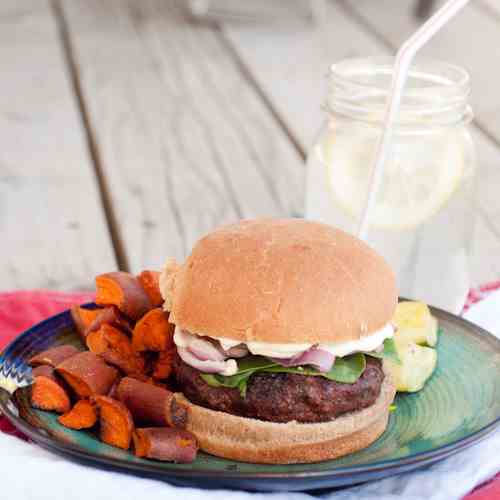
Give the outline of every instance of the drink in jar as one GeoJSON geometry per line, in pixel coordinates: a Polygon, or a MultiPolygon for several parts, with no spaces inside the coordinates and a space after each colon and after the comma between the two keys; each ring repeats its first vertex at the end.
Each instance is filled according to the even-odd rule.
{"type": "MultiPolygon", "coordinates": [[[[367,242],[387,259],[397,274],[401,296],[417,299],[453,312],[460,312],[470,287],[469,260],[473,226],[475,197],[475,167],[474,148],[467,125],[472,117],[467,103],[469,80],[465,70],[442,63],[425,63],[412,68],[401,107],[380,189],[369,219],[367,242]]],[[[355,235],[366,199],[371,168],[382,128],[383,115],[392,69],[392,61],[376,59],[346,61],[333,66],[327,118],[308,156],[307,170],[306,217],[334,225],[355,235]]]]}

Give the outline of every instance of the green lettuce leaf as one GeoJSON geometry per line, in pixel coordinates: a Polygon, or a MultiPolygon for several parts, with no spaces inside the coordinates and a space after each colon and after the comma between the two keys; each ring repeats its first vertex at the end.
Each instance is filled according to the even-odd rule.
{"type": "Polygon", "coordinates": [[[244,398],[246,394],[248,380],[254,372],[246,372],[242,374],[237,374],[233,376],[227,377],[219,375],[209,374],[201,374],[202,379],[209,385],[213,387],[221,387],[238,388],[241,395],[244,398]]]}
{"type": "Polygon", "coordinates": [[[238,365],[238,371],[235,375],[229,376],[225,376],[217,374],[200,374],[203,380],[213,387],[220,387],[237,388],[242,396],[245,397],[248,381],[252,375],[258,372],[277,373],[291,373],[309,376],[319,376],[334,381],[342,383],[355,383],[363,373],[366,367],[366,355],[380,359],[388,358],[400,364],[400,361],[393,338],[384,340],[384,349],[380,353],[374,352],[362,352],[336,358],[334,364],[329,372],[323,373],[309,366],[287,367],[282,366],[262,356],[248,356],[237,361],[238,365]]]}
{"type": "Polygon", "coordinates": [[[248,357],[238,360],[238,371],[235,375],[229,376],[225,376],[217,374],[200,374],[203,380],[213,387],[219,387],[238,388],[242,397],[245,397],[248,379],[256,372],[264,370],[278,365],[264,357],[258,356],[248,356],[248,357]]]}
{"type": "Polygon", "coordinates": [[[335,362],[329,372],[320,372],[316,369],[305,366],[293,367],[284,367],[280,365],[276,365],[270,368],[263,369],[264,372],[283,373],[292,373],[310,376],[320,376],[336,382],[347,383],[355,383],[365,370],[366,364],[366,358],[361,352],[341,358],[336,358],[335,362]]]}
{"type": "Polygon", "coordinates": [[[335,362],[330,371],[326,373],[322,373],[316,372],[320,375],[331,380],[344,383],[355,383],[363,373],[366,367],[366,359],[363,353],[357,353],[340,358],[336,358],[335,362]]]}
{"type": "Polygon", "coordinates": [[[293,373],[302,375],[319,376],[335,381],[343,383],[355,383],[365,370],[366,364],[366,360],[363,353],[357,353],[341,358],[337,358],[334,364],[329,372],[323,373],[309,367],[284,367],[265,358],[260,356],[250,356],[238,361],[238,371],[235,375],[229,376],[225,376],[217,374],[200,374],[203,380],[213,387],[219,387],[238,388],[243,398],[246,394],[247,384],[250,377],[257,372],[280,373],[293,373]]]}
{"type": "Polygon", "coordinates": [[[383,351],[379,353],[375,352],[364,352],[365,355],[379,359],[388,359],[393,361],[396,363],[401,364],[401,363],[396,347],[395,342],[393,338],[389,338],[384,341],[383,345],[384,347],[383,351]]]}

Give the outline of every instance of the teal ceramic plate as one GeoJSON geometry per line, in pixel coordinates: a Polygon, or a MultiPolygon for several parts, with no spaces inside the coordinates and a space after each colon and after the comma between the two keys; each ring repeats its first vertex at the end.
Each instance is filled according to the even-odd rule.
{"type": "MultiPolygon", "coordinates": [[[[5,391],[1,391],[0,409],[15,426],[40,445],[70,458],[106,468],[119,469],[140,475],[157,477],[175,484],[268,491],[273,490],[303,490],[348,485],[385,477],[427,465],[463,450],[483,438],[500,424],[500,341],[487,332],[460,318],[433,308],[443,330],[437,347],[439,356],[438,368],[424,390],[416,394],[398,395],[395,401],[396,409],[391,415],[389,425],[383,436],[367,449],[337,460],[313,464],[274,466],[243,463],[221,459],[202,453],[193,464],[185,465],[148,461],[136,458],[132,454],[104,445],[91,433],[69,430],[59,425],[53,414],[34,410],[29,405],[29,388],[18,389],[13,398],[5,391]]],[[[80,344],[69,314],[65,312],[36,325],[21,335],[11,343],[0,357],[0,382],[21,386],[29,381],[30,371],[25,362],[33,354],[54,345],[65,343],[80,344]]]]}

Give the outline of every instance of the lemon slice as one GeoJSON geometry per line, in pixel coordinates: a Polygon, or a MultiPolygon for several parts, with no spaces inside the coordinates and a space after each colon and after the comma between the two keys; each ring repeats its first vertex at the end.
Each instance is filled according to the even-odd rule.
{"type": "MultiPolygon", "coordinates": [[[[420,140],[414,136],[402,136],[395,142],[390,156],[385,166],[382,183],[373,209],[370,215],[370,226],[383,229],[408,229],[419,225],[437,213],[447,202],[460,185],[465,168],[464,151],[460,142],[450,133],[441,133],[434,136],[425,136],[420,140]]],[[[359,217],[363,209],[367,193],[371,167],[376,148],[378,136],[370,130],[363,132],[358,131],[347,133],[337,133],[332,130],[318,146],[317,154],[319,158],[327,167],[329,187],[335,201],[345,212],[353,217],[359,217]]]]}

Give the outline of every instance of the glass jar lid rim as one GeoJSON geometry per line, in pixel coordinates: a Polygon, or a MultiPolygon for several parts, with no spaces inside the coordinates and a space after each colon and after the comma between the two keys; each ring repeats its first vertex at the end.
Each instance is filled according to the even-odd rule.
{"type": "MultiPolygon", "coordinates": [[[[438,60],[426,59],[416,60],[409,71],[409,76],[405,91],[405,95],[439,92],[445,91],[449,97],[466,98],[470,92],[470,77],[467,71],[460,66],[438,60]],[[425,82],[429,85],[417,87],[411,85],[415,81],[425,82]]],[[[393,72],[395,58],[391,57],[373,57],[369,58],[356,58],[344,59],[332,65],[330,69],[330,77],[332,82],[350,86],[359,89],[372,89],[386,94],[390,88],[390,76],[393,72]],[[387,82],[383,85],[375,80],[377,76],[387,76],[387,82]],[[371,76],[373,80],[369,81],[371,76]]]]}

